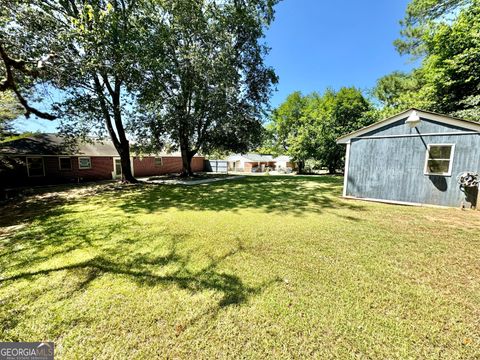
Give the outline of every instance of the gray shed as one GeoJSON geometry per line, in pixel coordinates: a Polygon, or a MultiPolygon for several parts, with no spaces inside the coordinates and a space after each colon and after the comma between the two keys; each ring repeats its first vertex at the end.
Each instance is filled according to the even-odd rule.
{"type": "Polygon", "coordinates": [[[466,172],[473,174],[480,172],[480,123],[460,119],[416,109],[411,109],[339,138],[336,143],[346,144],[344,191],[344,197],[358,198],[405,204],[429,204],[447,206],[477,206],[478,186],[460,186],[458,176],[466,172]]]}

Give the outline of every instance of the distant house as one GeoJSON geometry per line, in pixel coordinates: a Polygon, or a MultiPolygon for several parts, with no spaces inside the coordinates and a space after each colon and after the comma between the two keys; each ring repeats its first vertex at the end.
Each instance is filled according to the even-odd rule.
{"type": "Polygon", "coordinates": [[[279,156],[274,159],[276,166],[275,165],[275,170],[285,170],[289,169],[292,170],[295,168],[295,164],[291,158],[290,156],[282,155],[280,156],[279,156]]]}
{"type": "MultiPolygon", "coordinates": [[[[0,163],[0,183],[5,186],[21,186],[116,179],[121,177],[122,172],[120,158],[113,144],[109,141],[89,143],[78,143],[70,148],[61,137],[51,134],[41,134],[0,145],[0,155],[3,159],[0,163]]],[[[178,152],[171,154],[160,154],[144,156],[131,156],[131,163],[134,176],[143,177],[181,172],[182,168],[181,156],[178,152]]],[[[192,161],[192,168],[194,172],[204,171],[204,158],[200,156],[195,156],[192,161]]]]}
{"type": "Polygon", "coordinates": [[[272,170],[289,169],[294,169],[294,164],[289,156],[280,156],[275,159],[272,155],[264,154],[248,153],[246,154],[236,154],[232,155],[227,158],[229,171],[246,172],[264,172],[268,168],[272,170]]]}
{"type": "Polygon", "coordinates": [[[227,158],[229,171],[246,172],[264,172],[267,167],[273,168],[275,164],[274,159],[272,155],[266,155],[251,153],[246,154],[238,154],[232,155],[227,158]]]}
{"type": "Polygon", "coordinates": [[[480,123],[473,122],[421,110],[411,109],[339,138],[336,143],[346,144],[344,196],[349,197],[412,204],[431,204],[447,206],[477,205],[478,187],[461,187],[457,180],[458,175],[467,172],[480,173],[480,123]]]}

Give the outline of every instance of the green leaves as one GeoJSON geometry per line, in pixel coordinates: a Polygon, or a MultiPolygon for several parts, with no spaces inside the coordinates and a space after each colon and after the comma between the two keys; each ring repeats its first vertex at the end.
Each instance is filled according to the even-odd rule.
{"type": "Polygon", "coordinates": [[[411,54],[415,56],[422,55],[427,52],[425,45],[425,37],[434,32],[436,27],[443,22],[448,22],[451,18],[452,14],[458,13],[459,9],[463,9],[475,3],[476,0],[412,0],[408,5],[405,18],[401,22],[402,27],[401,34],[402,38],[395,41],[396,49],[402,54],[411,54]]]}
{"type": "Polygon", "coordinates": [[[338,91],[327,89],[322,96],[315,92],[304,97],[300,92],[295,92],[288,96],[285,102],[272,112],[271,123],[266,127],[269,134],[267,147],[275,154],[288,154],[295,160],[301,163],[309,159],[319,160],[322,166],[328,167],[330,171],[334,172],[342,166],[344,148],[336,144],[336,139],[342,135],[358,129],[372,122],[372,117],[368,116],[373,107],[364,97],[359,89],[343,87],[338,91]]]}
{"type": "Polygon", "coordinates": [[[409,53],[415,56],[419,55],[423,56],[421,66],[408,74],[395,72],[380,79],[372,93],[383,106],[381,113],[386,116],[414,107],[448,114],[474,120],[480,120],[480,105],[477,97],[480,89],[480,0],[413,0],[408,7],[402,30],[403,39],[396,42],[398,50],[402,53],[409,53]]]}
{"type": "Polygon", "coordinates": [[[275,1],[257,0],[242,1],[184,0],[164,0],[163,5],[163,18],[152,24],[154,34],[165,34],[152,40],[145,50],[145,55],[140,57],[140,67],[148,76],[138,88],[142,110],[147,110],[147,115],[140,120],[144,125],[137,128],[149,127],[153,142],[161,144],[167,143],[186,151],[244,151],[258,143],[262,128],[261,123],[276,77],[273,70],[263,63],[267,48],[261,41],[265,28],[271,20],[275,1]]]}

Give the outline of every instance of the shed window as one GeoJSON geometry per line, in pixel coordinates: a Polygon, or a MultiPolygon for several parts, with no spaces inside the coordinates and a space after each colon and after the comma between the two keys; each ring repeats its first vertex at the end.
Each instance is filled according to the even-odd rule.
{"type": "Polygon", "coordinates": [[[71,158],[69,157],[60,157],[59,160],[59,169],[62,170],[71,170],[72,168],[71,158]]]}
{"type": "Polygon", "coordinates": [[[163,158],[161,157],[155,157],[155,166],[159,167],[163,166],[163,158]]]}
{"type": "Polygon", "coordinates": [[[80,157],[78,158],[79,164],[79,169],[90,169],[91,167],[91,158],[89,157],[80,157]]]}
{"type": "Polygon", "coordinates": [[[26,159],[27,165],[27,172],[29,177],[36,177],[45,176],[44,162],[42,157],[29,157],[26,159]]]}
{"type": "Polygon", "coordinates": [[[429,144],[427,148],[425,167],[425,171],[424,171],[426,175],[435,175],[450,176],[452,171],[452,165],[455,145],[451,144],[429,144]]]}

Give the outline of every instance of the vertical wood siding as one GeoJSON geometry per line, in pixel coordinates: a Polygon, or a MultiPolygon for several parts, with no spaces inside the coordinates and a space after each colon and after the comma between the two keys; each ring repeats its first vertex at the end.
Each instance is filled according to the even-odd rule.
{"type": "MultiPolygon", "coordinates": [[[[381,138],[354,138],[351,143],[346,195],[355,197],[452,206],[459,206],[462,202],[471,203],[475,201],[465,195],[460,189],[456,179],[458,174],[465,171],[480,171],[480,134],[461,134],[461,128],[457,135],[417,136],[381,138]],[[424,175],[424,169],[427,144],[455,144],[452,172],[452,176],[434,176],[424,175]]],[[[378,130],[373,134],[366,134],[365,136],[392,135],[417,133],[415,129],[410,129],[401,122],[399,124],[378,130]]],[[[441,124],[425,121],[418,128],[420,134],[454,132],[458,130],[441,124]]]]}

